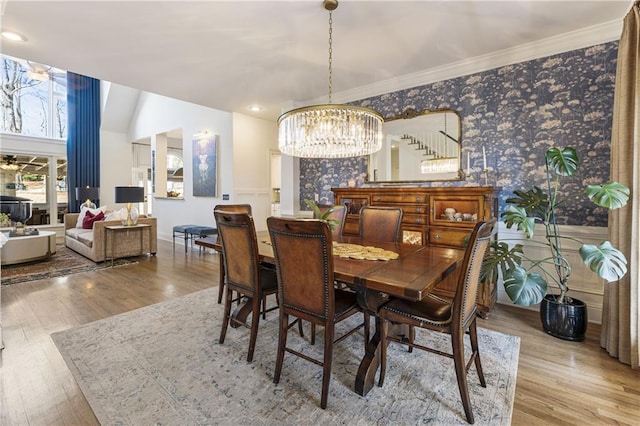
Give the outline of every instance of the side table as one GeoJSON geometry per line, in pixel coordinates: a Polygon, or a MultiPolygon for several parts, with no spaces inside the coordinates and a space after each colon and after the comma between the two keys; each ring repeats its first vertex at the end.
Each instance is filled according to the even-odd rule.
{"type": "Polygon", "coordinates": [[[117,256],[115,253],[114,244],[117,239],[115,234],[126,232],[138,232],[140,237],[140,249],[138,255],[144,254],[144,237],[143,233],[145,229],[149,232],[149,241],[151,238],[151,225],[147,224],[138,224],[130,226],[121,225],[105,226],[105,248],[104,246],[105,254],[105,260],[111,260],[111,267],[113,267],[115,258],[132,256],[131,254],[127,254],[127,256],[117,256]],[[110,254],[107,248],[109,239],[111,240],[110,254]],[[111,238],[108,238],[110,234],[111,238]]]}

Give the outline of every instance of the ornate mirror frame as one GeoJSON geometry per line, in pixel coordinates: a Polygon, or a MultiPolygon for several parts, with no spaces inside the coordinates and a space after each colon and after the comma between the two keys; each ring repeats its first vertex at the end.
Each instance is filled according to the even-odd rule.
{"type": "Polygon", "coordinates": [[[464,179],[464,173],[461,168],[461,145],[462,127],[460,115],[456,111],[448,109],[417,111],[411,108],[398,115],[386,118],[383,127],[384,140],[382,149],[368,157],[368,169],[367,183],[411,183],[437,181],[452,181],[464,179]]]}

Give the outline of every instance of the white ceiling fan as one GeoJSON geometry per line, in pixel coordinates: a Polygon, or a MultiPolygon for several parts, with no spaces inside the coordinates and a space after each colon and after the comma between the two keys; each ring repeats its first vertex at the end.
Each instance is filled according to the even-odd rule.
{"type": "Polygon", "coordinates": [[[44,82],[51,80],[63,79],[65,73],[62,71],[47,65],[44,65],[30,60],[26,60],[27,76],[32,80],[44,82]]]}

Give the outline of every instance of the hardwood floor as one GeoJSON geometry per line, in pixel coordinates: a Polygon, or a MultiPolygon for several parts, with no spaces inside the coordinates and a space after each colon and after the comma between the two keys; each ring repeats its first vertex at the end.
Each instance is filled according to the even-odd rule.
{"type": "MultiPolygon", "coordinates": [[[[158,241],[158,257],[142,257],[136,265],[2,287],[2,320],[5,348],[1,353],[0,382],[0,425],[92,425],[98,422],[49,336],[55,332],[217,285],[218,267],[216,254],[199,255],[196,249],[185,256],[183,250],[177,247],[174,256],[170,242],[158,241]]],[[[612,358],[599,347],[599,327],[590,323],[587,340],[581,343],[565,342],[546,335],[540,328],[537,312],[527,311],[510,306],[497,305],[488,320],[479,319],[479,326],[522,337],[513,418],[514,425],[585,424],[637,424],[640,414],[640,373],[612,358]]]]}

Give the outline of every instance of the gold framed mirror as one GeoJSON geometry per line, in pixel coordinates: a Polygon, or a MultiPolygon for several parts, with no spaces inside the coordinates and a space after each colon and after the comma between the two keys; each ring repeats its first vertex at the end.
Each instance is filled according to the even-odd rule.
{"type": "Polygon", "coordinates": [[[461,166],[461,119],[457,112],[450,109],[417,111],[413,109],[407,109],[402,114],[386,119],[383,125],[383,141],[381,150],[369,156],[368,183],[386,183],[463,180],[464,176],[461,166]]]}

